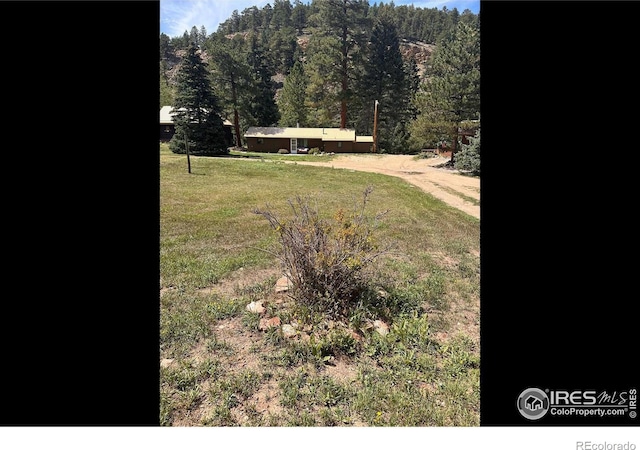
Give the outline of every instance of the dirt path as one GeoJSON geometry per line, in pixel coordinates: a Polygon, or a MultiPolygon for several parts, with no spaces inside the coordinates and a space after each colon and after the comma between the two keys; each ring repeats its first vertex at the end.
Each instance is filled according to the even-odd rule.
{"type": "Polygon", "coordinates": [[[434,167],[445,162],[449,159],[438,157],[422,159],[417,159],[412,155],[355,155],[339,155],[329,162],[297,162],[297,164],[312,165],[345,169],[372,172],[399,177],[405,180],[446,203],[480,220],[480,179],[476,177],[464,176],[455,171],[434,167]]]}

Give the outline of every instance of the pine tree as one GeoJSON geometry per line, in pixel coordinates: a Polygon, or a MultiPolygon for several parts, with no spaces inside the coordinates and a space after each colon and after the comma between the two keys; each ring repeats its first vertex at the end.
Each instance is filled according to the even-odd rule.
{"type": "Polygon", "coordinates": [[[275,89],[272,80],[272,75],[268,67],[264,51],[259,43],[255,34],[251,34],[248,39],[247,61],[251,72],[253,76],[245,99],[248,103],[248,107],[246,108],[249,113],[246,118],[249,126],[271,126],[276,125],[279,119],[279,112],[275,100],[275,89]]]}
{"type": "Polygon", "coordinates": [[[406,143],[407,133],[404,125],[410,118],[411,81],[405,69],[399,47],[399,41],[395,25],[385,15],[376,24],[373,29],[364,64],[364,69],[357,90],[358,94],[354,100],[359,106],[359,111],[354,122],[356,129],[361,133],[370,135],[373,131],[373,124],[374,102],[378,99],[378,147],[376,151],[395,153],[402,153],[406,151],[406,143]]]}
{"type": "Polygon", "coordinates": [[[192,26],[189,36],[190,42],[195,44],[197,47],[199,44],[200,38],[200,34],[198,29],[196,26],[192,26]]]}
{"type": "Polygon", "coordinates": [[[220,33],[216,33],[207,42],[207,49],[213,63],[213,77],[225,109],[233,115],[235,142],[236,147],[242,147],[240,117],[240,111],[246,102],[243,102],[244,94],[249,85],[251,78],[250,71],[243,45],[243,38],[238,35],[230,40],[220,33]]]}
{"type": "Polygon", "coordinates": [[[246,29],[249,31],[257,32],[259,24],[260,18],[260,12],[256,6],[251,6],[251,7],[244,9],[242,13],[245,18],[246,16],[246,29]]]}
{"type": "Polygon", "coordinates": [[[301,61],[296,61],[288,76],[285,79],[283,88],[280,94],[279,101],[280,118],[279,125],[285,127],[307,126],[308,111],[305,103],[307,79],[304,73],[304,68],[301,61]]]}
{"type": "Polygon", "coordinates": [[[170,37],[164,33],[160,33],[160,60],[168,58],[174,51],[172,43],[170,37]]]}
{"type": "Polygon", "coordinates": [[[279,30],[284,27],[290,27],[292,22],[291,20],[292,6],[289,0],[274,0],[273,11],[273,16],[271,21],[271,25],[275,30],[279,30]]]}
{"type": "Polygon", "coordinates": [[[479,30],[463,22],[459,22],[454,31],[441,40],[433,55],[426,79],[416,97],[416,104],[419,114],[410,127],[412,136],[417,146],[432,147],[443,141],[452,142],[452,161],[456,150],[459,123],[464,120],[478,120],[480,111],[480,45],[479,30]]]}
{"type": "Polygon", "coordinates": [[[239,31],[240,27],[240,16],[238,11],[237,9],[232,11],[232,16],[231,14],[230,23],[227,32],[230,33],[234,33],[239,31]]]}
{"type": "Polygon", "coordinates": [[[480,175],[480,157],[481,139],[480,128],[478,128],[473,137],[469,137],[470,144],[462,144],[460,152],[456,156],[454,164],[455,168],[462,171],[468,171],[475,175],[480,175]]]}
{"type": "Polygon", "coordinates": [[[228,153],[218,100],[214,93],[212,88],[206,63],[200,57],[196,44],[192,43],[189,47],[178,72],[173,109],[173,116],[176,127],[176,132],[170,143],[171,150],[175,153],[191,153],[195,155],[216,155],[228,153]],[[188,139],[188,148],[185,144],[188,139]]]}
{"type": "Polygon", "coordinates": [[[309,44],[309,73],[324,73],[318,77],[311,77],[310,86],[311,101],[319,107],[325,108],[324,117],[329,119],[332,115],[333,104],[337,102],[339,106],[340,128],[347,128],[347,106],[352,97],[352,84],[355,74],[355,68],[360,65],[360,51],[367,38],[365,31],[367,22],[366,11],[368,3],[364,0],[315,0],[317,11],[311,18],[315,28],[309,44]]]}
{"type": "Polygon", "coordinates": [[[284,27],[272,34],[265,53],[269,61],[270,70],[274,73],[280,73],[287,74],[295,62],[294,57],[297,46],[295,30],[290,27],[284,27]]]}
{"type": "Polygon", "coordinates": [[[309,112],[308,120],[309,126],[320,127],[335,127],[340,120],[339,82],[336,78],[335,62],[339,60],[340,54],[335,45],[332,38],[314,34],[310,40],[307,49],[307,61],[305,70],[308,80],[306,99],[309,112]]]}
{"type": "Polygon", "coordinates": [[[291,18],[292,18],[292,25],[296,30],[298,35],[302,34],[303,30],[306,26],[306,6],[299,0],[295,0],[293,6],[291,18]]]}
{"type": "Polygon", "coordinates": [[[263,7],[262,12],[262,28],[266,30],[270,27],[273,16],[273,10],[272,6],[268,3],[263,7]]]}

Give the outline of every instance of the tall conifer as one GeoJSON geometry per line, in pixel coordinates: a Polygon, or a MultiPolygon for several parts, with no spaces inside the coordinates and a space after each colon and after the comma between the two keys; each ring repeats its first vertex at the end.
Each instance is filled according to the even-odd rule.
{"type": "Polygon", "coordinates": [[[177,77],[173,107],[173,117],[176,128],[176,132],[170,143],[171,150],[175,153],[187,153],[187,148],[185,143],[188,139],[188,151],[194,154],[207,155],[226,154],[227,150],[222,120],[218,100],[212,88],[206,63],[201,58],[195,43],[191,43],[188,48],[187,53],[181,64],[177,77]]]}

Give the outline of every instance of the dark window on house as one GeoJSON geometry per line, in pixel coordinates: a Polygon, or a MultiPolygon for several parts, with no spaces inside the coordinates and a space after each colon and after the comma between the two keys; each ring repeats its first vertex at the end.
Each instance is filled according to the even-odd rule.
{"type": "Polygon", "coordinates": [[[338,148],[341,148],[342,146],[342,142],[338,142],[337,145],[338,148]]]}
{"type": "Polygon", "coordinates": [[[259,144],[263,144],[263,138],[257,138],[257,143],[259,144]]]}

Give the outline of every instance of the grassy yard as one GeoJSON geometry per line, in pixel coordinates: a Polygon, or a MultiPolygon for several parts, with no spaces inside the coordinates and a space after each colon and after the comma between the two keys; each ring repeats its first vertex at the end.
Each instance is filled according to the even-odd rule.
{"type": "Polygon", "coordinates": [[[480,273],[479,222],[399,179],[377,174],[282,163],[281,158],[331,158],[326,156],[246,155],[245,159],[191,157],[192,174],[187,173],[186,156],[172,154],[165,143],[160,145],[160,239],[161,425],[172,426],[479,426],[479,299],[480,273]],[[370,284],[381,297],[382,309],[357,308],[346,321],[331,321],[296,304],[284,293],[275,293],[274,286],[282,274],[277,257],[278,236],[263,217],[251,211],[268,206],[284,218],[292,213],[287,201],[298,195],[307,196],[328,218],[339,209],[352,210],[367,186],[374,187],[366,209],[372,214],[388,210],[375,234],[379,242],[393,244],[395,250],[379,259],[370,284]],[[260,300],[267,310],[260,314],[248,311],[246,305],[260,300]],[[260,320],[277,318],[281,325],[263,329],[260,320]],[[381,319],[388,327],[386,334],[372,325],[381,319]],[[284,331],[286,325],[296,333],[290,338],[284,331]]]}

